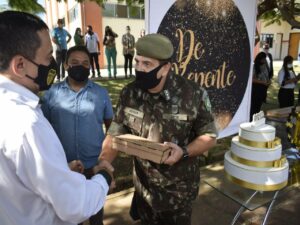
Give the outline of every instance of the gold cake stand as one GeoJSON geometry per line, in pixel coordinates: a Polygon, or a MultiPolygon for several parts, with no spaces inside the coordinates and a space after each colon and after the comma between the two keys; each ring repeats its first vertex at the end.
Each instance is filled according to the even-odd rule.
{"type": "Polygon", "coordinates": [[[235,225],[238,219],[245,210],[249,210],[252,211],[263,206],[268,205],[267,210],[261,223],[261,225],[266,225],[274,204],[277,198],[285,194],[291,190],[296,186],[300,185],[296,182],[289,182],[288,186],[287,186],[280,190],[272,191],[257,191],[245,188],[236,184],[232,182],[227,179],[225,173],[223,163],[217,163],[205,167],[205,173],[201,174],[207,174],[206,177],[202,177],[203,182],[207,184],[215,190],[232,200],[239,204],[240,206],[231,223],[231,225],[235,225]]]}

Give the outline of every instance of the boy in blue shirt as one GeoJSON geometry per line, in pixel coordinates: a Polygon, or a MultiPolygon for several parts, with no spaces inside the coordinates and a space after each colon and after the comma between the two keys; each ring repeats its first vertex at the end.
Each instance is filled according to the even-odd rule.
{"type": "MultiPolygon", "coordinates": [[[[105,134],[103,130],[103,123],[108,130],[113,117],[113,111],[111,102],[107,90],[92,81],[88,79],[90,66],[89,53],[85,46],[74,46],[67,51],[65,68],[68,72],[68,77],[63,81],[52,86],[45,94],[42,100],[42,109],[45,116],[50,122],[59,138],[64,148],[68,162],[75,160],[80,160],[85,168],[84,175],[89,179],[92,175],[92,168],[97,164],[105,134]]],[[[90,218],[90,224],[102,224],[103,216],[103,209],[90,218]]]]}
{"type": "Polygon", "coordinates": [[[63,28],[63,21],[62,19],[58,19],[57,23],[58,25],[57,27],[53,29],[51,36],[52,36],[52,40],[56,45],[56,61],[58,65],[59,69],[59,73],[57,74],[57,78],[59,81],[61,76],[63,80],[65,76],[64,64],[66,56],[67,49],[67,45],[70,41],[72,36],[70,35],[68,31],[63,28]]]}

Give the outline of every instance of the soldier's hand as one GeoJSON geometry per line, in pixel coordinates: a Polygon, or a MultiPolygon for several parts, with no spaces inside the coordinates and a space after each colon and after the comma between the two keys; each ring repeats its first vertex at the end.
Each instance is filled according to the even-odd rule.
{"type": "Polygon", "coordinates": [[[95,175],[96,174],[101,170],[104,170],[108,172],[112,179],[112,181],[109,188],[110,191],[116,187],[116,182],[115,182],[113,174],[114,170],[113,166],[107,161],[106,160],[103,160],[99,161],[97,165],[93,167],[93,171],[95,175]]]}
{"type": "Polygon", "coordinates": [[[113,174],[114,170],[113,166],[107,161],[106,160],[102,160],[100,161],[99,161],[97,165],[93,167],[93,171],[95,175],[96,174],[102,169],[104,169],[111,174],[113,174]]]}
{"type": "Polygon", "coordinates": [[[165,160],[164,164],[173,165],[181,159],[183,155],[183,150],[177,145],[173,143],[169,142],[167,142],[163,143],[171,148],[171,151],[169,157],[165,160]]]}
{"type": "Polygon", "coordinates": [[[79,160],[74,160],[69,163],[68,164],[70,169],[75,172],[82,173],[83,173],[84,169],[84,167],[83,163],[79,160]]]}

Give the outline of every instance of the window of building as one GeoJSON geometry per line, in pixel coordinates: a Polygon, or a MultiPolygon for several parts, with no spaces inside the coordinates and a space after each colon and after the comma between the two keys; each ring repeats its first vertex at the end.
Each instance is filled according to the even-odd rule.
{"type": "Polygon", "coordinates": [[[270,48],[272,48],[273,44],[274,36],[274,34],[261,34],[260,47],[262,47],[264,43],[268,43],[270,48]]]}
{"type": "Polygon", "coordinates": [[[103,16],[108,17],[115,17],[115,4],[105,4],[103,10],[103,16]]]}
{"type": "Polygon", "coordinates": [[[141,8],[139,7],[133,6],[129,6],[131,7],[128,7],[129,14],[129,18],[136,19],[140,19],[141,17],[141,8]]]}
{"type": "Polygon", "coordinates": [[[116,13],[115,17],[122,18],[128,18],[128,13],[127,6],[125,5],[116,5],[116,13]]]}
{"type": "Polygon", "coordinates": [[[103,16],[106,17],[128,18],[135,19],[144,19],[145,17],[144,8],[140,6],[131,6],[116,4],[105,4],[103,10],[103,16]]]}
{"type": "Polygon", "coordinates": [[[68,14],[70,23],[71,23],[77,20],[79,16],[78,4],[76,4],[73,8],[69,10],[68,14]]]}
{"type": "Polygon", "coordinates": [[[145,8],[143,6],[141,9],[141,19],[145,19],[145,8]]]}

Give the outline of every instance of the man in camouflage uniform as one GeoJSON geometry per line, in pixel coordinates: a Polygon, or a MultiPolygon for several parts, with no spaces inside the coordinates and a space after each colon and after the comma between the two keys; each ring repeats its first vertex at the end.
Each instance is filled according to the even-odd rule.
{"type": "Polygon", "coordinates": [[[195,83],[173,74],[169,60],[173,53],[173,46],[169,39],[162,35],[156,34],[149,34],[139,39],[136,45],[137,54],[136,59],[136,80],[128,85],[122,90],[114,119],[103,144],[103,149],[99,159],[105,159],[111,162],[116,157],[117,152],[111,148],[113,136],[130,133],[158,142],[164,143],[172,148],[170,155],[163,164],[157,164],[134,156],[134,176],[135,196],[134,201],[139,215],[143,224],[152,225],[160,224],[171,225],[191,225],[192,201],[197,197],[200,181],[199,156],[215,144],[216,132],[213,118],[210,111],[210,103],[207,93],[195,83]]]}

